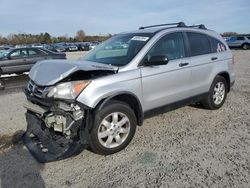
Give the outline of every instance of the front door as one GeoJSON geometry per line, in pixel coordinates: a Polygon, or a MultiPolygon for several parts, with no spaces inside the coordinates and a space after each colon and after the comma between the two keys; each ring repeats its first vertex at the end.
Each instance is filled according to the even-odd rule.
{"type": "Polygon", "coordinates": [[[44,60],[48,57],[47,56],[46,54],[42,52],[38,49],[32,48],[34,49],[28,49],[28,53],[29,55],[27,60],[27,64],[29,67],[30,70],[31,68],[35,63],[39,61],[44,60]]]}
{"type": "Polygon", "coordinates": [[[164,36],[156,42],[156,43],[149,51],[145,57],[143,61],[147,61],[150,57],[155,56],[166,56],[169,61],[166,65],[152,66],[142,66],[141,69],[143,98],[144,100],[144,107],[145,111],[170,104],[190,97],[190,85],[191,71],[187,56],[186,55],[184,43],[183,36],[181,32],[174,32],[176,33],[171,33],[164,36]]]}
{"type": "Polygon", "coordinates": [[[4,73],[21,73],[25,71],[25,67],[27,55],[27,51],[26,50],[16,49],[17,50],[13,50],[6,58],[6,59],[1,62],[1,68],[4,73]]]}

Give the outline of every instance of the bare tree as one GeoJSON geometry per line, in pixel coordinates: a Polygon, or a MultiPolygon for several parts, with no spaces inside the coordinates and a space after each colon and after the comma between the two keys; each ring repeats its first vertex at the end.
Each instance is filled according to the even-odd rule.
{"type": "Polygon", "coordinates": [[[82,30],[78,30],[76,33],[76,37],[75,38],[79,41],[83,41],[85,39],[85,35],[86,36],[84,31],[82,30]]]}

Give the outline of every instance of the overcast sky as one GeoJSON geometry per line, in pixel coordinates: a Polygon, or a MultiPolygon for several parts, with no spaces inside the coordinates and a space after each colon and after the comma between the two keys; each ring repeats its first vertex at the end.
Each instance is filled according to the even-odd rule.
{"type": "Polygon", "coordinates": [[[133,30],[143,25],[157,24],[183,21],[190,25],[203,23],[209,28],[217,31],[221,33],[227,31],[235,31],[239,33],[250,33],[250,0],[160,0],[86,0],[0,0],[0,35],[6,36],[11,33],[28,33],[37,34],[43,32],[48,32],[54,36],[63,35],[74,36],[77,30],[82,29],[89,35],[100,34],[117,33],[129,30],[133,30]]]}

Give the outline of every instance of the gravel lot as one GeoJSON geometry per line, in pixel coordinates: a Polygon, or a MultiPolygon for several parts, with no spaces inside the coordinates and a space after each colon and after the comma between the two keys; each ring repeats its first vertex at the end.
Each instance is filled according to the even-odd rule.
{"type": "MultiPolygon", "coordinates": [[[[0,187],[115,187],[250,187],[250,51],[234,50],[236,63],[235,70],[237,77],[236,83],[222,108],[216,111],[210,111],[194,106],[189,106],[145,120],[144,125],[138,128],[135,136],[131,143],[125,150],[110,156],[100,156],[87,150],[72,158],[61,161],[44,164],[37,163],[21,143],[7,148],[0,149],[0,187]]],[[[22,106],[25,98],[22,92],[0,95],[0,148],[6,139],[2,135],[12,135],[19,130],[25,130],[24,110],[22,106]]],[[[80,54],[72,53],[69,58],[77,58],[80,54]]]]}

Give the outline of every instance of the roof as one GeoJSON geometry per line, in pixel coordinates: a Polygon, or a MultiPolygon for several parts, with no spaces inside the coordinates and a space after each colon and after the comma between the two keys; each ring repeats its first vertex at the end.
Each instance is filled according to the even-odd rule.
{"type": "Polygon", "coordinates": [[[180,22],[176,23],[161,24],[149,26],[143,26],[141,27],[137,30],[127,32],[123,32],[119,34],[134,33],[149,33],[154,34],[164,30],[177,28],[181,29],[182,27],[183,29],[188,28],[196,30],[209,30],[203,24],[197,25],[188,26],[183,22],[180,22]]]}

